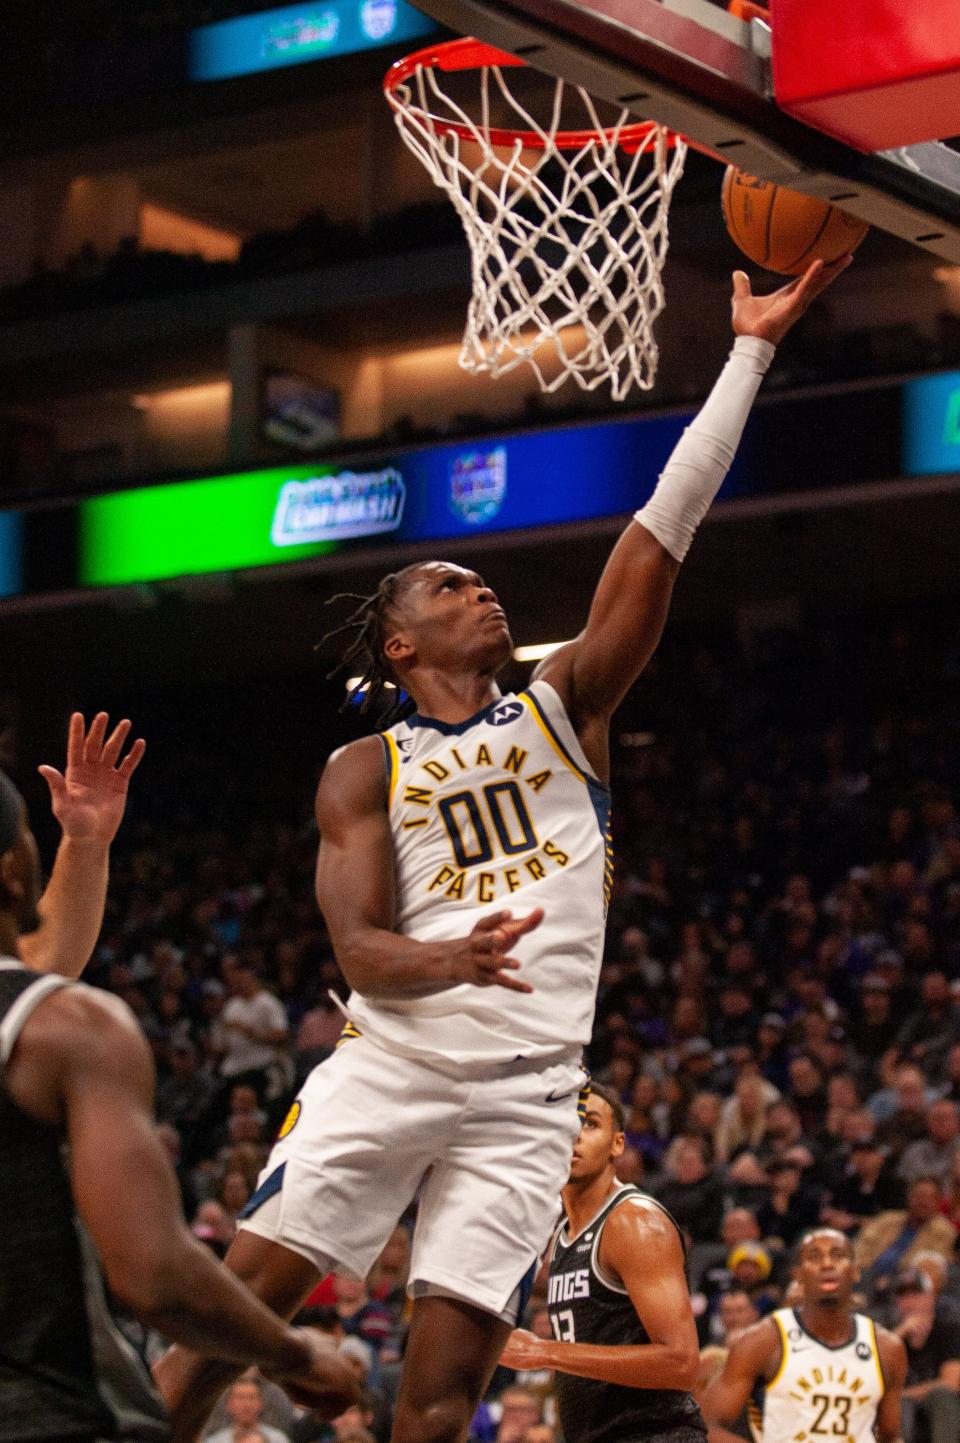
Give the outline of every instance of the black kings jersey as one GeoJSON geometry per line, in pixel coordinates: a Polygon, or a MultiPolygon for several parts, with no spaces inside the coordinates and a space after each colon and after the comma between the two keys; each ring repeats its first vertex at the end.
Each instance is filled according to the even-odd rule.
{"type": "MultiPolygon", "coordinates": [[[[599,1251],[604,1224],[615,1208],[654,1201],[633,1186],[620,1185],[587,1227],[571,1239],[565,1226],[557,1234],[551,1256],[548,1290],[548,1309],[553,1331],[558,1340],[606,1346],[642,1345],[651,1342],[623,1285],[600,1270],[599,1251]]],[[[684,1436],[694,1443],[707,1435],[699,1409],[689,1392],[671,1389],[633,1388],[556,1372],[555,1386],[564,1443],[623,1443],[671,1434],[684,1436]]]]}
{"type": "Polygon", "coordinates": [[[0,1134],[3,1162],[0,1172],[0,1439],[0,1443],[47,1443],[51,1440],[123,1439],[125,1443],[164,1443],[169,1436],[168,1419],[145,1367],[111,1320],[93,1247],[75,1217],[73,1197],[63,1158],[61,1130],[35,1121],[18,1107],[4,1085],[4,1071],[23,1026],[42,1000],[68,983],[65,978],[31,972],[14,958],[0,958],[0,1134]]]}

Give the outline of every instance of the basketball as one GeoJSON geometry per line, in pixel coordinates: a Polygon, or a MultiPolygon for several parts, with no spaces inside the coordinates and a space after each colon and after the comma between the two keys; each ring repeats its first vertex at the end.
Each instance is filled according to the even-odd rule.
{"type": "Polygon", "coordinates": [[[727,229],[735,244],[752,260],[770,270],[785,275],[800,275],[816,258],[830,263],[854,251],[863,240],[870,227],[827,202],[751,176],[733,166],[728,166],[723,181],[721,197],[723,214],[727,229]]]}

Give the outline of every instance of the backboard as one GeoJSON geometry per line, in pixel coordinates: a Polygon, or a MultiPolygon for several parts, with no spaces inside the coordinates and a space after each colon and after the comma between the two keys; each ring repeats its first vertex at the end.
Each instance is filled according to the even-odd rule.
{"type": "Polygon", "coordinates": [[[865,155],[787,116],[773,101],[770,30],[761,19],[740,20],[706,0],[416,0],[417,7],[456,33],[473,36],[519,56],[540,71],[578,83],[594,95],[626,107],[643,119],[654,119],[755,176],[837,203],[852,215],[960,265],[960,152],[936,141],[865,155]]]}

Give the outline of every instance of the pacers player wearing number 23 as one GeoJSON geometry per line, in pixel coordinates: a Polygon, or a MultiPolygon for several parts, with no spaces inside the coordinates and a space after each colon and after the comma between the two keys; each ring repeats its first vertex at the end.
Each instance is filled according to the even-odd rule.
{"type": "MultiPolygon", "coordinates": [[[[813,1229],[801,1238],[796,1275],[803,1295],[799,1307],[781,1309],[746,1330],[732,1345],[721,1374],[707,1389],[702,1405],[709,1423],[721,1425],[737,1419],[759,1389],[762,1394],[762,1443],[874,1443],[895,1443],[901,1433],[901,1395],[906,1373],[906,1351],[899,1337],[875,1325],[868,1316],[851,1311],[851,1295],[859,1278],[849,1238],[830,1228],[813,1229]]],[[[711,1428],[711,1438],[722,1443],[726,1430],[711,1428]]]]}
{"type": "MultiPolygon", "coordinates": [[[[651,498],[623,533],[604,570],[583,632],[547,658],[524,693],[502,696],[494,678],[513,652],[508,624],[492,589],[473,571],[440,561],[416,563],[385,579],[346,624],[357,629],[343,662],[362,670],[369,703],[407,691],[417,710],[379,735],[355,742],[330,758],[319,785],[317,893],[339,963],[352,988],[345,1041],[307,1080],[264,1171],[227,1261],[275,1309],[289,1313],[332,1266],[363,1278],[420,1188],[410,1273],[414,1304],[393,1432],[394,1443],[459,1443],[519,1312],[550,1229],[578,1126],[581,1050],[590,1036],[604,930],[608,859],[608,733],[610,717],[660,641],[677,569],[729,466],[774,345],[840,269],[817,266],[772,296],[754,297],[744,273],[734,280],[734,351],[711,396],[676,448],[651,498]]],[[[194,1437],[227,1375],[177,1349],[158,1365],[158,1375],[182,1439],[194,1437]]]]}

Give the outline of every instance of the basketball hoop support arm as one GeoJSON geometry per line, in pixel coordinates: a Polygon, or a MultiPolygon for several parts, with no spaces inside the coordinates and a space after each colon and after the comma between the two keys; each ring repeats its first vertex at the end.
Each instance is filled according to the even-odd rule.
{"type": "Polygon", "coordinates": [[[574,81],[595,95],[626,107],[643,119],[654,119],[754,175],[838,204],[850,214],[960,265],[960,154],[935,142],[872,155],[857,152],[786,116],[773,102],[769,63],[750,36],[765,33],[761,23],[740,21],[699,0],[476,0],[417,0],[417,7],[457,33],[468,34],[520,56],[536,69],[574,81]]]}

